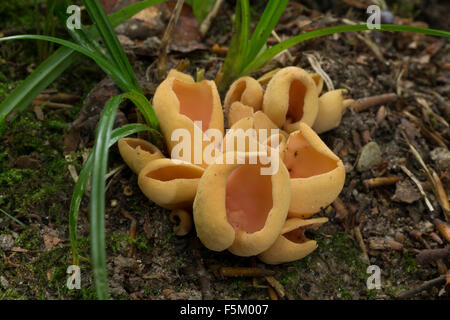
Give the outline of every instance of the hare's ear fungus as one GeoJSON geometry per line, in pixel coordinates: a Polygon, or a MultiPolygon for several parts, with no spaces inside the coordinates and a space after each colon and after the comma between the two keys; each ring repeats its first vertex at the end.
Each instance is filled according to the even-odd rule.
{"type": "Polygon", "coordinates": [[[168,78],[174,78],[179,80],[182,81],[190,83],[194,83],[195,81],[192,76],[189,75],[181,72],[175,69],[171,69],[168,74],[167,77],[168,78]]]}
{"type": "Polygon", "coordinates": [[[227,132],[223,140],[222,151],[223,153],[232,152],[259,152],[261,155],[270,157],[274,151],[278,151],[282,161],[284,159],[286,148],[286,143],[288,135],[284,132],[275,126],[273,128],[270,120],[261,112],[259,111],[254,114],[254,117],[245,117],[236,122],[227,132]],[[262,118],[257,115],[259,114],[264,115],[262,118]]]}
{"type": "Polygon", "coordinates": [[[323,89],[323,87],[324,81],[321,75],[317,73],[310,73],[310,74],[313,79],[315,83],[317,88],[317,93],[319,97],[321,93],[323,89]]]}
{"type": "Polygon", "coordinates": [[[317,247],[317,242],[313,240],[309,240],[304,233],[306,229],[312,228],[316,228],[329,220],[326,218],[320,218],[304,220],[297,218],[289,218],[286,222],[278,239],[268,250],[258,255],[258,258],[265,263],[270,264],[277,264],[295,261],[303,258],[313,252],[317,247]]]}
{"type": "MultiPolygon", "coordinates": [[[[227,249],[233,254],[241,256],[251,256],[256,255],[268,249],[276,240],[280,233],[286,218],[290,200],[289,175],[283,163],[280,161],[278,170],[273,170],[272,175],[262,175],[263,164],[214,164],[207,168],[203,176],[200,180],[193,211],[194,221],[198,236],[203,244],[208,248],[215,251],[221,251],[227,249]]],[[[249,153],[232,154],[234,158],[244,157],[247,163],[253,155],[249,153]]]]}
{"type": "Polygon", "coordinates": [[[334,201],[342,189],[345,181],[345,170],[342,162],[326,145],[312,129],[307,125],[301,122],[299,131],[291,133],[287,142],[286,154],[284,161],[290,174],[292,198],[289,211],[289,216],[303,218],[309,217],[334,201]]]}
{"type": "Polygon", "coordinates": [[[166,159],[159,159],[151,162],[141,170],[138,179],[138,184],[142,192],[151,200],[160,206],[169,209],[187,208],[191,206],[195,197],[197,190],[198,183],[205,169],[195,165],[178,160],[166,159]]]}
{"type": "Polygon", "coordinates": [[[348,91],[344,89],[330,91],[324,94],[319,98],[319,111],[316,119],[312,128],[319,134],[333,129],[339,126],[342,117],[347,107],[354,101],[350,99],[344,101],[343,94],[348,91]]]}
{"type": "Polygon", "coordinates": [[[189,76],[183,75],[178,72],[171,71],[169,75],[158,87],[154,95],[153,104],[155,112],[160,124],[161,130],[164,136],[170,153],[181,142],[190,149],[189,155],[172,154],[172,158],[179,159],[198,164],[203,167],[208,166],[201,159],[194,161],[195,148],[195,144],[202,143],[202,152],[210,143],[220,143],[216,141],[204,139],[204,133],[209,129],[216,129],[220,136],[223,137],[224,127],[224,121],[220,98],[216,86],[214,82],[205,80],[197,83],[189,76]],[[202,141],[196,140],[197,135],[202,141]]]}
{"type": "Polygon", "coordinates": [[[263,112],[279,127],[284,127],[287,132],[297,131],[301,122],[312,126],[317,117],[318,109],[318,96],[316,84],[310,74],[301,68],[295,67],[287,67],[276,73],[269,83],[264,96],[263,107],[263,112]]]}
{"type": "Polygon", "coordinates": [[[119,151],[123,159],[133,172],[137,174],[141,171],[141,169],[151,161],[162,158],[164,158],[164,156],[159,149],[152,144],[146,141],[141,139],[129,138],[123,138],[118,141],[118,145],[119,151]]]}
{"type": "Polygon", "coordinates": [[[252,107],[247,106],[238,101],[232,103],[228,110],[227,119],[228,127],[232,127],[235,123],[244,118],[252,117],[253,115],[253,111],[252,107]]]}
{"type": "Polygon", "coordinates": [[[229,109],[234,102],[240,102],[244,105],[251,107],[253,111],[257,111],[261,109],[263,100],[263,90],[259,82],[251,77],[246,76],[240,78],[233,82],[228,91],[225,98],[224,103],[224,111],[228,116],[229,109]]]}

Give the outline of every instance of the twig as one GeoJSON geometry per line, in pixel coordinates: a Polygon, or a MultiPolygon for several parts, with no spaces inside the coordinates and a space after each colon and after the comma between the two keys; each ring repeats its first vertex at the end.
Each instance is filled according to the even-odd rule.
{"type": "MultiPolygon", "coordinates": [[[[130,229],[129,233],[129,237],[132,239],[136,239],[136,235],[137,223],[136,219],[127,211],[125,210],[121,210],[121,213],[123,216],[131,221],[130,229]]],[[[129,258],[130,257],[134,256],[135,250],[134,243],[131,243],[130,245],[130,249],[128,253],[129,258]]]]}
{"type": "Polygon", "coordinates": [[[432,174],[434,182],[435,182],[437,196],[440,204],[444,212],[444,215],[448,223],[450,220],[450,204],[447,197],[447,194],[439,177],[435,171],[431,169],[432,174]]]}
{"type": "Polygon", "coordinates": [[[192,251],[197,267],[199,279],[202,295],[202,300],[212,300],[213,297],[211,291],[211,286],[209,277],[206,271],[201,257],[199,240],[197,236],[193,236],[191,239],[191,247],[192,251]]]}
{"type": "Polygon", "coordinates": [[[426,173],[428,179],[432,186],[433,191],[438,199],[441,206],[444,212],[446,220],[449,221],[450,210],[450,206],[444,189],[437,174],[433,173],[428,167],[423,160],[419,153],[411,143],[410,143],[408,138],[404,131],[402,131],[402,134],[410,148],[413,154],[422,167],[426,173]]]}
{"type": "Polygon", "coordinates": [[[442,249],[426,249],[422,251],[416,256],[416,260],[419,264],[423,265],[429,263],[427,264],[437,261],[435,260],[450,258],[450,248],[444,248],[442,249]]]}
{"type": "Polygon", "coordinates": [[[35,99],[32,102],[34,105],[43,106],[47,108],[58,109],[71,109],[75,108],[71,105],[63,103],[59,103],[47,101],[43,101],[35,99]]]}
{"type": "Polygon", "coordinates": [[[272,276],[266,276],[265,278],[270,285],[277,293],[279,297],[283,299],[286,295],[284,288],[279,281],[278,281],[272,276]]]}
{"type": "Polygon", "coordinates": [[[409,169],[408,170],[405,166],[401,165],[400,167],[405,174],[407,174],[416,185],[418,187],[419,191],[424,198],[426,204],[430,212],[434,211],[434,209],[423,188],[421,184],[418,180],[409,169]]]}
{"type": "Polygon", "coordinates": [[[441,220],[437,218],[436,217],[433,221],[437,229],[440,233],[446,240],[448,242],[450,242],[450,227],[448,224],[441,220]]]}
{"type": "Polygon", "coordinates": [[[220,275],[224,277],[260,277],[271,276],[275,274],[276,273],[272,270],[263,269],[259,268],[254,268],[234,267],[221,267],[219,271],[220,275]]]}
{"type": "MultiPolygon", "coordinates": [[[[272,30],[272,36],[274,36],[276,40],[280,43],[282,42],[281,38],[279,37],[275,30],[272,30]]],[[[292,60],[293,62],[294,58],[291,53],[290,53],[288,49],[287,49],[283,51],[284,54],[285,52],[291,62],[292,60]]]]}
{"type": "Polygon", "coordinates": [[[221,7],[224,0],[217,0],[211,10],[203,21],[199,29],[202,36],[203,37],[205,36],[209,29],[213,20],[214,20],[218,13],[221,7]]]}
{"type": "Polygon", "coordinates": [[[425,282],[421,285],[413,289],[405,291],[397,295],[397,299],[406,299],[410,298],[419,293],[423,291],[439,285],[445,284],[446,280],[446,275],[445,275],[438,276],[440,277],[425,282]]]}
{"type": "Polygon", "coordinates": [[[407,116],[417,125],[418,125],[423,134],[434,142],[440,146],[444,148],[447,148],[446,142],[447,143],[449,142],[436,132],[434,132],[427,128],[422,122],[422,121],[407,111],[403,111],[403,113],[407,116]]]}
{"type": "Polygon", "coordinates": [[[364,259],[368,262],[370,262],[367,252],[367,249],[362,236],[359,226],[355,226],[354,231],[356,239],[362,251],[364,259]]]}
{"type": "Polygon", "coordinates": [[[336,89],[335,88],[332,81],[328,75],[322,68],[318,60],[313,54],[303,54],[307,57],[308,61],[315,72],[321,76],[326,84],[328,91],[332,91],[336,89]]]}
{"type": "Polygon", "coordinates": [[[380,49],[376,44],[376,43],[371,40],[367,35],[364,35],[356,33],[356,35],[359,39],[365,43],[374,54],[379,61],[384,64],[386,64],[386,61],[380,49]]]}
{"type": "Polygon", "coordinates": [[[174,31],[180,15],[184,2],[184,0],[178,0],[175,7],[167,27],[161,42],[160,57],[157,65],[158,75],[159,79],[162,79],[166,73],[167,69],[167,59],[168,61],[167,52],[167,48],[174,31]]]}
{"type": "Polygon", "coordinates": [[[270,286],[266,289],[268,290],[269,298],[272,300],[278,300],[278,297],[275,290],[271,287],[270,286]]]}
{"type": "Polygon", "coordinates": [[[367,188],[384,186],[393,185],[401,179],[400,177],[376,177],[378,178],[373,178],[364,180],[363,183],[367,188]]]}
{"type": "Polygon", "coordinates": [[[355,111],[360,112],[368,109],[372,107],[394,101],[397,99],[397,95],[394,93],[388,93],[390,94],[385,94],[369,97],[356,100],[351,106],[355,111]]]}

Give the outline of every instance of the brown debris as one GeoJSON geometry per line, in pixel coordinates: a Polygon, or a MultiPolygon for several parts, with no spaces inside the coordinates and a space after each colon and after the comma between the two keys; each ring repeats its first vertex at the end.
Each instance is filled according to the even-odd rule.
{"type": "Polygon", "coordinates": [[[426,249],[421,251],[416,257],[417,262],[422,265],[429,264],[441,259],[449,259],[450,257],[450,248],[444,248],[442,249],[426,249]]]}
{"type": "Polygon", "coordinates": [[[446,240],[448,242],[450,242],[450,225],[443,221],[437,218],[433,220],[433,222],[440,233],[446,240]]]}
{"type": "Polygon", "coordinates": [[[408,299],[425,290],[427,290],[433,287],[439,286],[446,283],[447,279],[447,275],[442,275],[436,278],[425,282],[421,285],[417,287],[410,290],[405,291],[397,295],[397,299],[408,299]]]}
{"type": "Polygon", "coordinates": [[[338,197],[332,204],[332,205],[336,211],[336,214],[335,219],[341,222],[348,216],[349,212],[342,200],[338,197]]]}
{"type": "MultiPolygon", "coordinates": [[[[130,220],[131,222],[129,234],[129,237],[132,239],[136,239],[137,221],[129,212],[125,210],[121,210],[121,214],[126,218],[130,220]]],[[[129,253],[128,251],[128,256],[131,257],[135,255],[135,250],[134,243],[131,243],[130,246],[129,253]]]]}
{"type": "Polygon", "coordinates": [[[393,93],[388,93],[390,94],[385,94],[369,97],[356,100],[351,106],[355,111],[360,112],[368,109],[372,107],[394,101],[397,99],[397,94],[393,93]]]}
{"type": "Polygon", "coordinates": [[[357,241],[360,246],[361,250],[363,254],[363,258],[368,262],[370,262],[367,251],[366,245],[365,245],[363,237],[360,230],[359,226],[355,226],[354,231],[355,237],[357,241]]]}
{"type": "Polygon", "coordinates": [[[378,178],[373,178],[364,180],[363,183],[367,188],[379,187],[383,186],[387,186],[396,184],[400,179],[401,181],[401,177],[376,177],[378,178]]]}
{"type": "Polygon", "coordinates": [[[396,190],[394,195],[391,200],[402,202],[410,204],[415,202],[421,198],[421,195],[413,185],[407,180],[403,181],[401,181],[396,184],[396,190]]]}
{"type": "Polygon", "coordinates": [[[373,237],[368,239],[369,247],[370,249],[375,250],[383,250],[390,249],[398,251],[400,251],[403,249],[403,245],[400,243],[394,240],[387,239],[380,237],[373,237]]]}
{"type": "Polygon", "coordinates": [[[196,263],[198,274],[202,295],[202,300],[212,300],[213,296],[211,290],[211,285],[209,276],[204,266],[202,258],[200,252],[200,244],[199,240],[197,236],[192,236],[190,243],[191,247],[193,256],[196,263]]]}
{"type": "Polygon", "coordinates": [[[19,156],[15,161],[15,165],[17,168],[24,169],[28,169],[35,170],[39,169],[40,165],[40,162],[37,160],[27,155],[21,155],[23,156],[19,156]]]}
{"type": "Polygon", "coordinates": [[[286,292],[282,284],[272,276],[266,276],[265,279],[276,292],[281,299],[282,299],[286,296],[286,292]]]}
{"type": "Polygon", "coordinates": [[[257,268],[233,267],[221,267],[219,270],[220,275],[223,277],[259,277],[272,276],[276,273],[272,270],[257,268]]]}
{"type": "Polygon", "coordinates": [[[432,175],[435,185],[436,193],[440,204],[444,212],[447,222],[449,222],[450,220],[450,204],[448,200],[447,194],[439,177],[433,169],[432,171],[432,175]]]}

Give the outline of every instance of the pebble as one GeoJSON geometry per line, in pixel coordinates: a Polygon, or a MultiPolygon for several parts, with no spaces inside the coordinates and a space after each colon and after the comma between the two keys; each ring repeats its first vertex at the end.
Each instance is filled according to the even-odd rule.
{"type": "Polygon", "coordinates": [[[8,234],[4,234],[0,235],[0,249],[4,251],[7,251],[11,249],[14,245],[14,240],[12,236],[8,234]]]}
{"type": "Polygon", "coordinates": [[[441,172],[446,171],[450,171],[450,151],[445,148],[436,148],[430,152],[431,159],[435,162],[441,172]]]}
{"type": "Polygon", "coordinates": [[[2,289],[7,289],[9,287],[9,283],[7,279],[3,276],[0,276],[0,286],[4,288],[2,289]]]}
{"type": "Polygon", "coordinates": [[[360,156],[357,165],[357,170],[361,172],[369,170],[372,166],[382,161],[381,154],[381,150],[379,146],[376,142],[370,142],[367,144],[362,148],[360,156]]]}

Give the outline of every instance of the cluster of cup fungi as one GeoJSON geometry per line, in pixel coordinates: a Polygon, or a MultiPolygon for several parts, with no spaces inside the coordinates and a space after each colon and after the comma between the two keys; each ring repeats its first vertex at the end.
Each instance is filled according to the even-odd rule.
{"type": "Polygon", "coordinates": [[[287,67],[274,74],[264,89],[260,82],[250,77],[241,77],[231,85],[226,95],[223,107],[215,82],[206,80],[197,82],[189,75],[173,70],[158,87],[153,98],[153,106],[170,155],[167,159],[162,152],[148,141],[132,138],[124,138],[119,141],[119,149],[122,157],[127,164],[138,176],[138,184],[144,195],[161,207],[171,210],[170,219],[176,223],[174,229],[177,235],[185,235],[194,228],[201,242],[210,250],[221,251],[228,249],[232,254],[245,257],[256,256],[266,264],[278,264],[298,260],[308,255],[317,248],[317,242],[305,237],[305,229],[316,229],[326,222],[328,218],[310,218],[333,202],[341,192],[345,179],[345,170],[342,162],[317,135],[337,127],[346,108],[353,100],[343,98],[346,90],[334,90],[322,94],[323,80],[321,76],[296,67],[287,67]],[[278,161],[277,169],[262,175],[262,170],[270,165],[254,154],[260,154],[261,150],[270,155],[270,159],[278,161]],[[180,140],[174,139],[174,132],[181,129],[188,134],[183,136],[185,150],[179,151],[180,140]],[[214,162],[194,159],[197,151],[211,153],[214,162]],[[246,135],[240,145],[233,142],[254,128],[255,135],[246,135]],[[213,139],[209,133],[213,129],[216,134],[213,139]],[[225,119],[229,129],[225,130],[225,119]]]}

